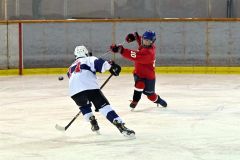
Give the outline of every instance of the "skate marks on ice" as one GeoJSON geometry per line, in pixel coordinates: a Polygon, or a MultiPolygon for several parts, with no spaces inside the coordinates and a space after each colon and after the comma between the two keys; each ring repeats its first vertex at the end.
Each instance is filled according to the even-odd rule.
{"type": "Polygon", "coordinates": [[[149,107],[142,108],[141,109],[142,105],[140,105],[131,112],[130,110],[127,114],[126,112],[121,112],[122,115],[135,114],[139,116],[153,116],[160,120],[161,122],[161,119],[175,119],[175,121],[187,121],[191,123],[191,128],[195,128],[203,123],[207,122],[211,122],[216,123],[217,121],[223,121],[223,124],[228,123],[223,120],[221,120],[220,116],[223,119],[238,119],[239,115],[240,115],[240,111],[236,105],[240,105],[238,104],[233,102],[231,105],[227,105],[226,103],[215,105],[212,104],[208,106],[197,105],[191,104],[186,107],[182,106],[175,106],[171,104],[166,108],[160,107],[149,106],[149,107]]]}
{"type": "Polygon", "coordinates": [[[33,157],[31,156],[41,157],[41,154],[45,155],[49,155],[53,151],[58,150],[62,150],[70,148],[78,148],[78,150],[89,148],[91,146],[96,148],[98,146],[122,146],[128,143],[130,144],[134,143],[133,139],[125,137],[119,132],[113,128],[109,130],[109,127],[102,127],[102,135],[97,135],[93,132],[86,128],[87,124],[83,123],[84,124],[79,124],[67,132],[59,132],[53,128],[47,131],[42,131],[42,133],[33,134],[27,133],[31,131],[25,132],[14,132],[10,131],[0,132],[0,151],[1,149],[0,155],[3,155],[3,157],[1,156],[4,160],[4,155],[6,155],[5,158],[10,160],[11,153],[15,153],[12,156],[20,155],[22,157],[33,157]],[[36,153],[42,153],[39,155],[31,155],[36,153]]]}
{"type": "Polygon", "coordinates": [[[139,104],[135,109],[131,109],[129,106],[129,110],[120,112],[119,111],[120,115],[143,114],[160,115],[159,116],[160,119],[162,115],[164,117],[186,118],[191,118],[191,120],[196,120],[194,121],[200,120],[198,121],[204,120],[211,119],[211,116],[217,116],[220,114],[224,114],[224,112],[235,114],[237,115],[240,114],[240,112],[236,112],[235,110],[232,111],[227,107],[223,105],[215,106],[211,106],[210,108],[202,110],[202,109],[193,108],[196,106],[193,103],[191,107],[192,108],[181,108],[181,106],[177,106],[177,107],[173,105],[169,105],[168,107],[158,107],[154,105],[150,105],[147,107],[142,107],[144,106],[143,104],[139,104]]]}
{"type": "Polygon", "coordinates": [[[65,86],[55,84],[55,77],[48,78],[46,86],[42,85],[40,86],[46,89],[35,89],[35,84],[43,83],[42,76],[37,78],[27,77],[22,77],[23,86],[28,86],[20,88],[15,82],[8,79],[8,87],[16,86],[12,89],[6,90],[1,94],[2,98],[0,103],[4,104],[0,113],[1,117],[0,122],[2,129],[0,132],[0,159],[8,160],[17,159],[21,160],[32,159],[36,160],[45,159],[93,159],[96,157],[118,160],[117,155],[123,159],[145,159],[158,160],[160,156],[161,159],[174,160],[184,160],[188,159],[195,160],[208,160],[212,159],[225,160],[236,160],[240,159],[240,134],[239,123],[240,109],[238,83],[240,78],[231,76],[225,76],[223,80],[219,80],[219,76],[214,79],[206,75],[199,76],[191,75],[161,75],[161,85],[160,91],[169,103],[167,108],[162,108],[150,103],[147,99],[143,100],[136,108],[134,112],[130,111],[128,100],[132,93],[132,84],[128,84],[132,76],[123,75],[111,81],[106,87],[104,92],[109,95],[110,99],[120,116],[126,121],[126,125],[135,131],[137,136],[136,140],[130,140],[125,137],[105,119],[99,115],[97,115],[101,124],[101,135],[97,135],[92,132],[88,123],[79,122],[82,118],[79,118],[66,133],[59,132],[54,128],[56,123],[65,125],[69,120],[77,111],[73,104],[66,98],[54,98],[61,93],[66,93],[65,86]],[[126,85],[121,88],[117,93],[114,89],[121,79],[126,85]],[[49,99],[41,99],[41,96],[49,96],[49,99]],[[206,83],[213,86],[208,90],[206,83]],[[213,85],[220,82],[219,87],[213,85]],[[34,83],[27,83],[32,79],[34,83]],[[7,96],[12,94],[14,91],[14,96],[7,96]],[[26,101],[34,98],[34,101],[26,101]],[[18,88],[19,92],[15,92],[18,88]],[[126,91],[129,92],[123,95],[126,91]]]}
{"type": "Polygon", "coordinates": [[[124,145],[127,141],[131,141],[135,139],[136,138],[127,138],[121,135],[96,135],[93,133],[89,133],[91,134],[87,134],[79,136],[72,137],[65,135],[64,135],[57,137],[45,139],[39,138],[38,140],[36,139],[31,138],[31,140],[30,140],[16,144],[4,145],[4,147],[0,147],[2,151],[6,150],[7,151],[11,150],[11,152],[16,151],[16,152],[21,151],[21,146],[25,146],[23,150],[35,150],[42,151],[52,149],[64,148],[67,146],[69,147],[74,146],[78,146],[85,147],[82,145],[107,145],[120,144],[124,145]]]}

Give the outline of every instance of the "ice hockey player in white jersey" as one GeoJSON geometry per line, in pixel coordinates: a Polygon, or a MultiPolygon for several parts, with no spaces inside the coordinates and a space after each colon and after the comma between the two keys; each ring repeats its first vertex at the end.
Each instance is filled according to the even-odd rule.
{"type": "Polygon", "coordinates": [[[89,56],[88,49],[84,46],[77,46],[74,52],[75,60],[70,67],[67,74],[69,78],[69,90],[71,98],[75,101],[83,115],[85,119],[91,123],[91,130],[95,132],[99,132],[99,126],[97,121],[93,113],[91,108],[92,104],[95,106],[95,110],[100,112],[104,116],[113,124],[115,125],[124,136],[135,136],[135,131],[131,130],[126,127],[124,122],[112,108],[109,102],[100,89],[97,81],[96,72],[102,73],[109,70],[114,76],[118,76],[121,71],[121,67],[112,61],[107,61],[93,56],[89,56]]]}

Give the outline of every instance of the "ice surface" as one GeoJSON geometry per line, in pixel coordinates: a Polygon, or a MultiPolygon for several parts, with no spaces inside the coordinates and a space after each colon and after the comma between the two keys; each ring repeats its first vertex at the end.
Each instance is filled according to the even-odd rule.
{"type": "MultiPolygon", "coordinates": [[[[118,77],[113,77],[104,88],[103,91],[115,110],[126,123],[126,126],[136,132],[136,139],[129,139],[121,135],[119,131],[102,116],[98,113],[94,113],[100,126],[101,135],[97,135],[91,132],[90,124],[84,121],[81,114],[65,133],[55,130],[55,123],[64,126],[78,113],[78,108],[68,95],[68,82],[66,76],[63,81],[58,81],[58,75],[34,76],[16,76],[0,77],[0,160],[240,160],[240,75],[199,75],[163,74],[157,76],[156,90],[168,103],[168,108],[157,107],[144,96],[134,112],[130,112],[129,101],[132,97],[133,87],[133,77],[130,75],[121,75],[118,77]]],[[[109,75],[99,75],[99,81],[101,85],[109,75]]]]}

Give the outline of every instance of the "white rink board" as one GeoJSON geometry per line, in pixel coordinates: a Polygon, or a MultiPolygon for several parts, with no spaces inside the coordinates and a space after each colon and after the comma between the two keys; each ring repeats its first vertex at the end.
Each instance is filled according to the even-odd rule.
{"type": "MultiPolygon", "coordinates": [[[[136,139],[128,139],[122,136],[115,127],[110,124],[103,116],[98,113],[95,114],[98,120],[100,127],[101,135],[96,135],[90,131],[90,124],[84,121],[81,115],[65,133],[57,131],[54,127],[56,123],[64,126],[77,114],[78,108],[67,94],[67,88],[68,82],[66,76],[63,81],[58,81],[58,75],[40,76],[24,76],[0,77],[0,160],[95,160],[161,160],[240,160],[240,154],[240,75],[164,75],[157,75],[156,91],[160,94],[162,98],[166,99],[169,105],[167,109],[158,108],[144,96],[134,112],[130,112],[128,105],[132,96],[133,88],[133,79],[131,75],[121,75],[119,78],[113,77],[103,89],[104,93],[116,111],[126,122],[126,126],[132,129],[136,132],[136,139]]],[[[100,85],[109,75],[99,75],[100,85]]]]}

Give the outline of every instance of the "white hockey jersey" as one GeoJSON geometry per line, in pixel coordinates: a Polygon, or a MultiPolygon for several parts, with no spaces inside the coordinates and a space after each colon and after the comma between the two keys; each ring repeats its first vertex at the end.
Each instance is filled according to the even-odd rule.
{"type": "Polygon", "coordinates": [[[69,68],[67,74],[69,78],[69,95],[72,96],[80,92],[87,90],[98,89],[100,88],[97,81],[96,72],[101,72],[99,73],[105,72],[105,71],[110,69],[111,67],[111,65],[106,61],[102,59],[92,56],[90,57],[80,58],[75,60],[69,68]]]}

